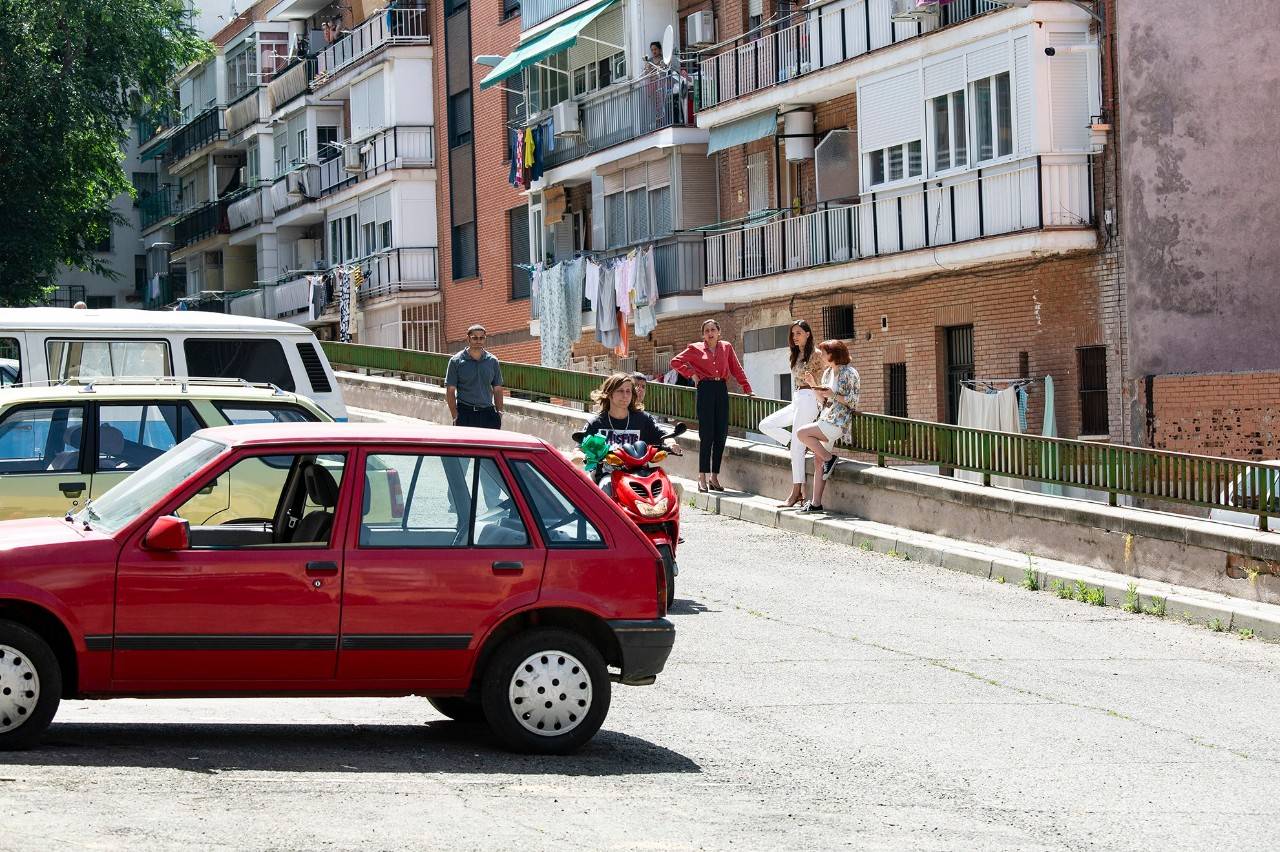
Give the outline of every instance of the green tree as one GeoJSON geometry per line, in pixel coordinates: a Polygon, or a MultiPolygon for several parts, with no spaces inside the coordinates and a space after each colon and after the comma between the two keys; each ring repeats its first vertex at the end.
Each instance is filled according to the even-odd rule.
{"type": "Polygon", "coordinates": [[[206,57],[212,49],[193,28],[182,0],[0,0],[0,304],[19,305],[39,300],[54,283],[60,265],[110,274],[92,254],[113,217],[108,204],[133,188],[122,169],[122,146],[136,116],[168,107],[170,80],[182,66],[206,57]]]}

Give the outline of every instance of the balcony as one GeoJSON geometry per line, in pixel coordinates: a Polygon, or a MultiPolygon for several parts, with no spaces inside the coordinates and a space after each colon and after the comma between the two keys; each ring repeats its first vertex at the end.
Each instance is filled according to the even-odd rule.
{"type": "Polygon", "coordinates": [[[316,72],[317,62],[315,56],[304,60],[296,61],[279,72],[268,82],[267,87],[269,107],[273,113],[309,90],[309,85],[316,72]]]}
{"type": "Polygon", "coordinates": [[[236,232],[270,220],[275,213],[270,188],[267,184],[260,184],[228,198],[229,202],[227,218],[230,232],[236,232]]]}
{"type": "Polygon", "coordinates": [[[229,198],[206,203],[189,212],[176,221],[174,225],[174,249],[185,247],[217,234],[226,234],[230,232],[228,220],[229,198]]]}
{"type": "Polygon", "coordinates": [[[271,204],[276,217],[293,210],[312,200],[318,198],[320,193],[320,166],[313,164],[303,164],[293,168],[273,181],[270,188],[271,204]]]}
{"type": "MultiPolygon", "coordinates": [[[[799,215],[780,214],[763,222],[740,223],[706,236],[706,279],[709,287],[943,246],[1021,232],[1057,228],[1082,228],[1093,225],[1092,165],[1085,156],[1043,155],[943,179],[935,179],[897,190],[872,193],[861,204],[833,206],[799,215]]],[[[977,249],[970,257],[954,259],[950,266],[987,262],[999,258],[977,249]]],[[[922,251],[921,271],[937,270],[937,254],[922,251]]],[[[728,296],[759,296],[770,290],[781,293],[775,286],[728,296]]],[[[909,275],[915,269],[910,263],[898,263],[892,272],[909,275]]],[[[848,270],[832,279],[847,282],[859,276],[848,270]]],[[[812,272],[797,285],[822,283],[812,272]]]]}
{"type": "Polygon", "coordinates": [[[313,89],[361,59],[388,46],[419,44],[430,44],[428,8],[424,2],[420,7],[391,9],[377,12],[355,28],[346,36],[317,54],[316,78],[312,83],[313,89]]]}
{"type": "Polygon", "coordinates": [[[351,143],[359,148],[359,163],[347,168],[345,156],[334,157],[319,165],[319,194],[323,196],[337,192],[359,181],[369,179],[386,170],[396,168],[430,168],[435,166],[434,130],[432,126],[398,126],[381,131],[363,141],[351,143]]]}
{"type": "Polygon", "coordinates": [[[266,120],[267,116],[265,110],[266,104],[261,87],[254,87],[229,104],[226,109],[226,122],[228,133],[234,135],[257,122],[266,120]]]}
{"type": "Polygon", "coordinates": [[[894,0],[838,0],[792,16],[795,23],[756,30],[700,60],[699,109],[705,110],[848,61],[873,51],[1009,7],[995,0],[954,0],[915,20],[894,21],[894,0]]]}
{"type": "Polygon", "coordinates": [[[697,128],[689,121],[687,99],[673,97],[670,93],[671,80],[653,74],[630,83],[611,88],[595,96],[583,100],[579,107],[580,134],[573,136],[557,136],[553,150],[545,158],[544,167],[549,170],[603,150],[632,141],[661,130],[674,127],[697,128]]]}
{"type": "Polygon", "coordinates": [[[522,31],[527,31],[542,22],[550,19],[580,4],[584,0],[523,0],[520,4],[521,23],[522,31]]]}
{"type": "Polygon", "coordinates": [[[215,106],[202,113],[177,131],[170,141],[165,157],[166,165],[171,165],[212,143],[218,140],[226,139],[228,135],[225,119],[225,107],[215,106]]]}
{"type": "Polygon", "coordinates": [[[432,291],[438,290],[437,251],[435,247],[396,248],[370,256],[360,262],[365,274],[365,281],[358,291],[358,299],[360,303],[401,293],[432,291]]]}
{"type": "Polygon", "coordinates": [[[177,195],[178,187],[166,184],[160,187],[155,191],[139,199],[138,206],[141,230],[145,232],[178,213],[177,195]]]}

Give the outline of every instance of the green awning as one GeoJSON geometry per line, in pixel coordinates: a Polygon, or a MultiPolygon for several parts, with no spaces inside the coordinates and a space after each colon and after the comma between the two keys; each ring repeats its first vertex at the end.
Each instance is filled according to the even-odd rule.
{"type": "Polygon", "coordinates": [[[141,154],[140,161],[145,162],[156,158],[164,154],[168,147],[169,139],[165,139],[141,154]]]}
{"type": "Polygon", "coordinates": [[[584,29],[619,0],[595,0],[584,5],[582,11],[553,28],[539,34],[514,49],[480,83],[481,90],[490,87],[518,73],[555,53],[567,50],[573,46],[584,29]]]}
{"type": "Polygon", "coordinates": [[[707,155],[754,141],[776,133],[777,123],[777,109],[772,109],[722,125],[710,127],[707,155]]]}

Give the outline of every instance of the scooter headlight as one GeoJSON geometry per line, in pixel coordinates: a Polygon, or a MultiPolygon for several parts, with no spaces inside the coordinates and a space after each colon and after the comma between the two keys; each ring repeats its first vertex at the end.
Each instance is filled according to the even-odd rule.
{"type": "Polygon", "coordinates": [[[669,506],[668,498],[664,496],[660,498],[652,504],[637,502],[636,507],[639,512],[646,517],[654,518],[663,516],[667,513],[669,506]]]}

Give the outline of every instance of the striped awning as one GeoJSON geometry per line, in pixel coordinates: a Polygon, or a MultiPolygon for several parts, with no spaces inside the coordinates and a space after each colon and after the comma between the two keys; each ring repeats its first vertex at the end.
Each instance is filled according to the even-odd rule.
{"type": "Polygon", "coordinates": [[[717,152],[748,143],[776,133],[778,113],[776,109],[770,109],[754,115],[721,125],[710,127],[707,152],[708,156],[717,152]]]}
{"type": "Polygon", "coordinates": [[[567,50],[573,46],[584,29],[620,0],[596,0],[592,3],[585,4],[582,11],[551,29],[538,34],[527,42],[519,45],[496,66],[480,83],[481,89],[488,88],[520,72],[553,54],[567,50]]]}

